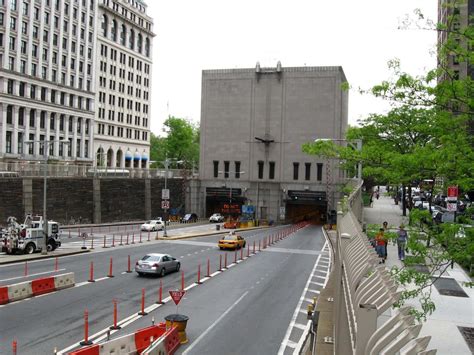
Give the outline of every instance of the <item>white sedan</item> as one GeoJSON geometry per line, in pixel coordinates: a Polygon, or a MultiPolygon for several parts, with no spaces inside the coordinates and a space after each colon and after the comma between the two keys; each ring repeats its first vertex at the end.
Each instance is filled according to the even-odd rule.
{"type": "Polygon", "coordinates": [[[217,223],[225,221],[224,220],[224,216],[223,216],[219,213],[215,213],[209,218],[209,222],[211,223],[213,222],[217,223]]]}
{"type": "Polygon", "coordinates": [[[163,230],[163,225],[164,227],[163,221],[157,220],[149,220],[142,224],[140,228],[141,231],[152,231],[163,230]]]}

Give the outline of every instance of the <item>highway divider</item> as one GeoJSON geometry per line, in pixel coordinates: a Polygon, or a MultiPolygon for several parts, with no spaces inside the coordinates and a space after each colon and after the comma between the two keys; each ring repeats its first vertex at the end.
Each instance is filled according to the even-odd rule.
{"type": "Polygon", "coordinates": [[[5,304],[36,296],[75,286],[74,273],[67,273],[65,274],[57,275],[49,277],[32,280],[10,285],[0,287],[0,304],[5,304]]]}
{"type": "Polygon", "coordinates": [[[68,353],[70,355],[86,355],[125,354],[172,355],[180,345],[180,341],[177,327],[167,328],[165,323],[159,323],[159,324],[137,330],[133,333],[126,335],[98,344],[91,345],[68,353]]]}

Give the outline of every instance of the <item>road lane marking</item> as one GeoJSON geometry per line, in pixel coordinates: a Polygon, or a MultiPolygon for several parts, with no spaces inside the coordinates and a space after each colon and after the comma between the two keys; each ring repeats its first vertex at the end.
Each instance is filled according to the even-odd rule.
{"type": "Polygon", "coordinates": [[[266,248],[268,249],[265,250],[272,252],[285,253],[296,254],[315,255],[320,255],[324,252],[322,251],[305,250],[299,249],[279,248],[272,247],[271,249],[266,248]]]}
{"type": "Polygon", "coordinates": [[[249,292],[250,291],[246,291],[238,300],[233,303],[231,307],[226,310],[222,315],[207,328],[194,342],[190,344],[189,348],[186,349],[183,353],[183,355],[185,355],[189,353],[208,333],[233,309],[237,306],[240,302],[249,292]]]}
{"type": "Polygon", "coordinates": [[[317,290],[309,289],[306,291],[314,293],[318,293],[319,295],[320,291],[321,290],[317,290]]]}
{"type": "Polygon", "coordinates": [[[295,323],[293,326],[302,330],[305,330],[306,326],[305,324],[295,323]]]}
{"type": "Polygon", "coordinates": [[[61,269],[55,270],[43,272],[33,274],[29,274],[26,276],[21,276],[5,279],[0,280],[0,282],[9,281],[17,279],[26,278],[26,277],[35,276],[43,275],[45,274],[58,272],[67,270],[64,268],[61,269]]]}
{"type": "Polygon", "coordinates": [[[302,306],[303,301],[308,301],[306,302],[312,303],[313,300],[305,297],[313,276],[316,271],[322,255],[322,250],[326,247],[327,241],[326,241],[321,250],[318,254],[319,254],[314,265],[310,275],[307,281],[303,291],[297,305],[285,335],[278,352],[278,355],[283,355],[287,346],[291,347],[289,344],[293,343],[289,338],[293,329],[293,324],[295,324],[296,319],[302,306]]]}

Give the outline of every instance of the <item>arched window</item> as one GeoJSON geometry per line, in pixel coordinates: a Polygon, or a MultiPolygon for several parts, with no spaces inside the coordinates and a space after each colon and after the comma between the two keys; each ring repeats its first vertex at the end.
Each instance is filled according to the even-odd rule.
{"type": "Polygon", "coordinates": [[[120,44],[124,46],[126,45],[126,27],[123,23],[121,27],[120,38],[120,44]]]}
{"type": "Polygon", "coordinates": [[[104,14],[102,17],[101,28],[103,37],[107,37],[107,34],[108,20],[107,16],[104,14]]]}
{"type": "Polygon", "coordinates": [[[134,50],[135,44],[135,33],[133,29],[130,30],[129,41],[129,48],[132,50],[134,50]]]}
{"type": "Polygon", "coordinates": [[[142,51],[142,45],[143,41],[142,36],[141,34],[138,34],[137,45],[137,50],[141,55],[142,51]]]}
{"type": "Polygon", "coordinates": [[[118,21],[114,20],[112,22],[111,34],[111,38],[113,41],[117,41],[117,33],[118,29],[117,26],[117,22],[118,21]]]}
{"type": "Polygon", "coordinates": [[[145,41],[145,55],[148,57],[150,57],[150,41],[148,37],[147,37],[145,41]]]}

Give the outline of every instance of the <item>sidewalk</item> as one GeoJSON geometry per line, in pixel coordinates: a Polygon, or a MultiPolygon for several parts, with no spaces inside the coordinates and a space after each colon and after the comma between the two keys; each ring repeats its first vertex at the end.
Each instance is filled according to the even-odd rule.
{"type": "MultiPolygon", "coordinates": [[[[474,354],[474,289],[465,287],[463,283],[471,280],[463,269],[456,264],[453,269],[449,268],[438,283],[438,287],[433,286],[431,297],[436,306],[436,310],[424,324],[420,336],[432,335],[428,349],[438,349],[437,354],[474,354]]],[[[407,225],[408,217],[403,217],[400,205],[395,205],[393,199],[384,196],[385,191],[381,186],[379,199],[374,199],[373,206],[364,208],[364,222],[368,224],[377,224],[381,226],[383,222],[387,221],[390,229],[397,229],[401,223],[407,225]]],[[[397,247],[389,243],[386,264],[388,268],[394,266],[402,267],[402,263],[398,260],[397,247]]],[[[417,307],[417,301],[412,301],[410,305],[417,307]]]]}

